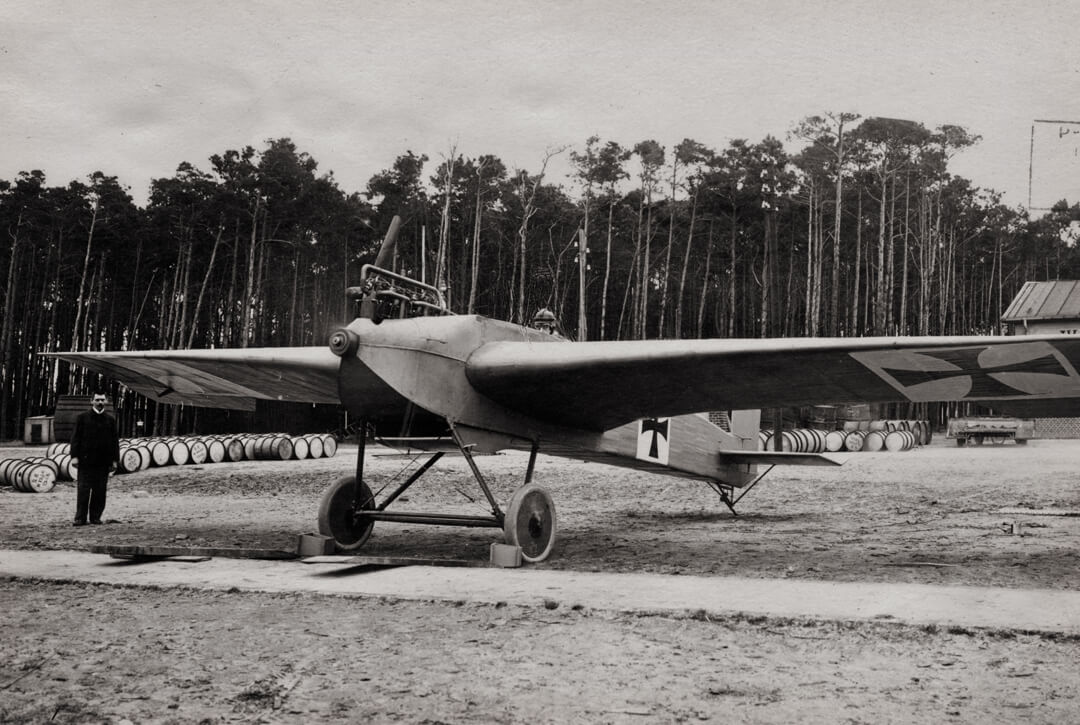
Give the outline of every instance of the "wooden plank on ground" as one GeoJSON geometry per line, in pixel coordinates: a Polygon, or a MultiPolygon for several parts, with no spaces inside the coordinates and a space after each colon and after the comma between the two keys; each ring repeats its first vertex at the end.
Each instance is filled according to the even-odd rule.
{"type": "Polygon", "coordinates": [[[162,558],[186,556],[283,560],[294,559],[299,556],[294,552],[280,550],[230,547],[178,547],[154,545],[91,545],[88,551],[105,554],[118,558],[162,558]]]}
{"type": "Polygon", "coordinates": [[[1080,510],[1074,509],[1035,509],[1013,508],[1006,508],[998,511],[997,513],[1005,515],[1020,515],[1043,516],[1056,516],[1073,517],[1080,516],[1080,510]]]}
{"type": "Polygon", "coordinates": [[[334,564],[354,566],[430,566],[453,567],[488,567],[488,561],[410,557],[356,556],[324,555],[302,558],[302,563],[309,564],[334,564]]]}

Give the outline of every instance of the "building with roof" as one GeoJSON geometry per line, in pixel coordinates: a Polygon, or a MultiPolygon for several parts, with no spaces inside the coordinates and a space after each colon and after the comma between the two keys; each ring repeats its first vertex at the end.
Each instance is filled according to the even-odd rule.
{"type": "Polygon", "coordinates": [[[1011,303],[1001,319],[1010,329],[1010,334],[1017,335],[1042,334],[1080,334],[1080,281],[1070,280],[1055,280],[1040,282],[1026,282],[1011,303]]]}
{"type": "MultiPolygon", "coordinates": [[[[1039,282],[1026,282],[1002,316],[1001,321],[1008,324],[1011,335],[1063,334],[1080,334],[1080,280],[1054,280],[1039,282]]],[[[1080,438],[1080,418],[1047,418],[1035,418],[1035,438],[1080,438]]]]}

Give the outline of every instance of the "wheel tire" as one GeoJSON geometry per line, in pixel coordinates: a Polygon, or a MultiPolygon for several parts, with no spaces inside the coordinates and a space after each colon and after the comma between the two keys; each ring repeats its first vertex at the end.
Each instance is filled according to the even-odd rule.
{"type": "Polygon", "coordinates": [[[967,440],[961,437],[956,439],[956,445],[959,447],[965,447],[967,440]]]}
{"type": "Polygon", "coordinates": [[[547,558],[553,549],[556,537],[557,523],[554,503],[549,493],[543,488],[531,484],[519,488],[512,496],[506,512],[504,524],[504,534],[506,543],[520,547],[522,551],[522,559],[528,562],[540,562],[547,558]]]}
{"type": "MultiPolygon", "coordinates": [[[[355,476],[344,476],[327,489],[321,501],[318,516],[318,526],[320,534],[333,538],[337,549],[341,551],[352,552],[361,548],[370,536],[375,522],[368,519],[357,521],[352,515],[352,510],[356,480],[355,476]]],[[[367,484],[360,481],[360,492],[363,509],[375,509],[374,497],[367,484]]]]}
{"type": "Polygon", "coordinates": [[[1018,445],[1027,445],[1028,441],[1027,439],[1015,439],[1015,443],[1018,445]]]}

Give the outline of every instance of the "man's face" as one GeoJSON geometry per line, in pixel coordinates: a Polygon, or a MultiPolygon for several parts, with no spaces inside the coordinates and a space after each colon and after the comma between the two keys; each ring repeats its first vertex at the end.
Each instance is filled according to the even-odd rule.
{"type": "Polygon", "coordinates": [[[106,403],[106,397],[103,395],[94,395],[92,401],[92,405],[95,411],[100,413],[104,410],[106,403]]]}

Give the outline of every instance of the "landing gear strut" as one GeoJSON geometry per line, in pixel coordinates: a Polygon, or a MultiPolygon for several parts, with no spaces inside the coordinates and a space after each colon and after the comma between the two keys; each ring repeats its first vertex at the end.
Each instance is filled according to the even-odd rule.
{"type": "Polygon", "coordinates": [[[512,496],[505,514],[500,508],[474,459],[472,445],[466,443],[457,429],[451,425],[451,433],[457,446],[465,458],[492,511],[490,516],[463,515],[459,514],[388,511],[387,507],[399,497],[443,456],[443,452],[435,452],[415,473],[379,503],[363,478],[366,426],[360,426],[363,431],[359,444],[356,475],[344,477],[328,488],[321,502],[318,520],[319,532],[334,539],[337,549],[352,553],[362,547],[370,535],[376,521],[453,526],[503,528],[505,542],[521,547],[524,561],[539,562],[547,558],[553,549],[556,537],[556,515],[553,500],[546,490],[531,483],[539,446],[533,444],[524,483],[512,496]]]}
{"type": "Polygon", "coordinates": [[[719,496],[722,503],[726,505],[734,516],[738,516],[738,512],[735,509],[736,504],[752,490],[775,466],[771,464],[755,479],[750,484],[744,488],[738,496],[734,496],[735,487],[729,484],[710,480],[706,482],[719,496]]]}

